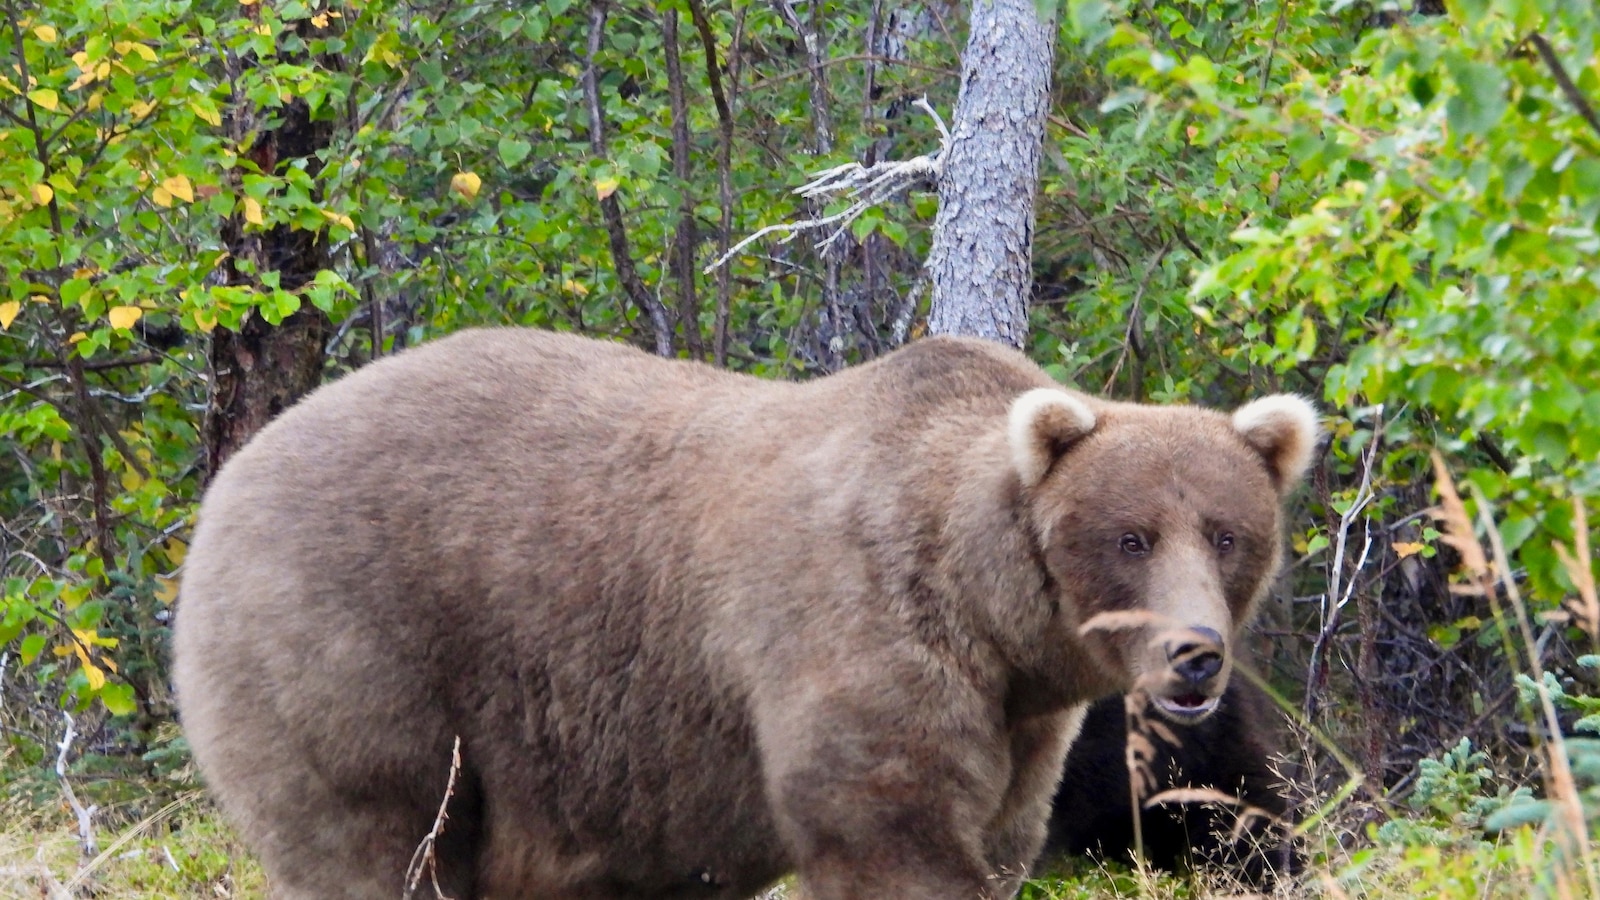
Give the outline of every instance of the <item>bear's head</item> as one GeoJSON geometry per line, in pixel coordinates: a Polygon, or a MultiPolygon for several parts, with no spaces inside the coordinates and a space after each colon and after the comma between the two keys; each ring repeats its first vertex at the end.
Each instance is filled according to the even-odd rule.
{"type": "Polygon", "coordinates": [[[1251,402],[1230,415],[1194,407],[1138,405],[1103,401],[1046,387],[1022,394],[1010,407],[1007,441],[1055,611],[1059,638],[1094,666],[1091,678],[1075,663],[1076,681],[1095,691],[1146,691],[1158,709],[1175,720],[1192,721],[1211,713],[1226,685],[1238,632],[1267,590],[1281,563],[1281,502],[1308,468],[1318,436],[1318,416],[1312,404],[1297,396],[1277,395],[1251,402]]]}

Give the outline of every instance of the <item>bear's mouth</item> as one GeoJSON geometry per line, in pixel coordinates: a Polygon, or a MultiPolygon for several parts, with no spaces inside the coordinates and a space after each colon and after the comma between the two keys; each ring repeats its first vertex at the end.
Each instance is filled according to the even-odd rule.
{"type": "Polygon", "coordinates": [[[1187,693],[1170,697],[1157,696],[1152,699],[1159,710],[1174,719],[1180,721],[1197,719],[1209,715],[1218,706],[1218,698],[1196,693],[1187,693]]]}

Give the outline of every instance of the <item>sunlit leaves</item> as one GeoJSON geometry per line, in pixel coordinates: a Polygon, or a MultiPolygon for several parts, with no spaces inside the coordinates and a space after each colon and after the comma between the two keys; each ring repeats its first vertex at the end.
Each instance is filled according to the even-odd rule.
{"type": "Polygon", "coordinates": [[[116,306],[108,310],[107,317],[112,327],[118,329],[129,329],[141,318],[143,310],[136,306],[116,306]]]}
{"type": "Polygon", "coordinates": [[[59,105],[59,99],[56,91],[46,88],[40,88],[27,92],[28,99],[38,106],[49,111],[56,111],[59,105]]]}

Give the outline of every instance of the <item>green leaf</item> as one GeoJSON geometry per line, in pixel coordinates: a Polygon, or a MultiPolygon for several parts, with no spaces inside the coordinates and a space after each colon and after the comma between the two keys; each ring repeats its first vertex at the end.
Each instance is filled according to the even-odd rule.
{"type": "Polygon", "coordinates": [[[1447,102],[1446,110],[1448,122],[1454,131],[1464,134],[1482,134],[1499,122],[1507,107],[1506,86],[1500,70],[1494,66],[1463,58],[1457,54],[1451,54],[1444,60],[1458,92],[1447,102]]]}
{"type": "Polygon", "coordinates": [[[519,138],[503,137],[499,140],[497,148],[502,164],[508,168],[513,168],[528,156],[532,149],[532,144],[519,138]]]}
{"type": "Polygon", "coordinates": [[[46,640],[44,635],[35,633],[29,635],[22,640],[19,650],[20,661],[25,665],[30,664],[38,658],[45,648],[46,640]]]}
{"type": "Polygon", "coordinates": [[[99,690],[98,695],[108,711],[115,715],[129,715],[134,713],[137,709],[134,692],[132,686],[124,683],[108,682],[99,690]]]}

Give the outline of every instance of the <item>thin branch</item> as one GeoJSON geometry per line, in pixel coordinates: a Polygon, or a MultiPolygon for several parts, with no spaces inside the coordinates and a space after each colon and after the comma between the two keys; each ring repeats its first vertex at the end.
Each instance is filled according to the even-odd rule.
{"type": "Polygon", "coordinates": [[[1535,30],[1528,35],[1527,42],[1532,43],[1551,72],[1562,92],[1596,134],[1600,136],[1600,116],[1579,89],[1565,69],[1548,40],[1535,30]]]}
{"type": "MultiPolygon", "coordinates": [[[[653,298],[640,279],[632,257],[618,197],[613,192],[600,200],[613,258],[613,265],[627,295],[652,326],[656,354],[665,357],[673,357],[672,331],[664,306],[653,298]]],[[[583,81],[588,108],[591,149],[598,159],[607,159],[603,112],[600,95],[598,62],[607,14],[607,4],[601,0],[591,5],[589,39],[583,81]]]]}
{"type": "MultiPolygon", "coordinates": [[[[1355,579],[1347,586],[1343,578],[1347,545],[1350,528],[1374,497],[1370,486],[1383,427],[1380,421],[1362,455],[1362,478],[1351,504],[1341,517],[1335,540],[1335,551],[1330,567],[1328,589],[1322,600],[1323,624],[1312,646],[1309,660],[1304,715],[1309,722],[1315,719],[1319,681],[1326,666],[1325,658],[1327,646],[1339,628],[1343,609],[1350,599],[1355,579]]],[[[1359,563],[1364,565],[1372,540],[1370,527],[1363,527],[1366,539],[1359,563]]]]}
{"type": "Polygon", "coordinates": [[[98,806],[92,805],[86,808],[80,804],[67,778],[66,767],[66,760],[75,736],[75,725],[70,713],[62,712],[66,727],[62,738],[58,745],[58,754],[55,765],[55,769],[65,800],[76,816],[82,853],[86,857],[94,857],[98,851],[92,827],[92,817],[98,810],[98,806]]]}
{"type": "Polygon", "coordinates": [[[436,844],[448,818],[447,808],[455,788],[461,765],[461,742],[458,734],[454,740],[446,788],[431,829],[418,846],[408,867],[402,900],[411,900],[425,870],[430,876],[437,896],[443,898],[444,894],[438,883],[437,862],[435,855],[436,844]]]}
{"type": "MultiPolygon", "coordinates": [[[[820,61],[817,65],[823,68],[831,68],[837,65],[862,62],[895,66],[926,72],[949,78],[957,77],[960,73],[947,67],[931,65],[871,53],[843,55],[820,61]]],[[[809,65],[806,69],[795,70],[774,75],[752,82],[748,87],[749,91],[753,92],[765,89],[779,83],[812,74],[812,69],[809,65]]]]}
{"type": "Polygon", "coordinates": [[[668,259],[678,291],[677,312],[684,341],[691,357],[699,359],[704,357],[699,324],[699,303],[696,290],[694,265],[696,246],[699,241],[695,217],[695,200],[690,186],[692,141],[679,46],[679,11],[674,8],[665,11],[662,17],[663,38],[669,96],[672,169],[681,193],[679,214],[668,259]]]}
{"type": "Polygon", "coordinates": [[[772,0],[774,8],[800,39],[805,50],[807,62],[807,71],[811,78],[811,101],[815,148],[819,155],[832,152],[833,136],[828,100],[829,96],[826,78],[826,63],[818,34],[803,23],[788,0],[772,0]]]}
{"type": "MultiPolygon", "coordinates": [[[[707,76],[718,118],[719,138],[717,162],[719,173],[719,200],[721,215],[718,243],[719,258],[725,258],[729,252],[733,223],[734,195],[731,176],[731,159],[734,140],[734,126],[731,105],[723,87],[716,52],[717,44],[701,0],[688,0],[689,10],[702,44],[707,76]]],[[[713,360],[719,367],[727,364],[728,323],[731,311],[731,272],[726,266],[718,269],[716,309],[713,330],[713,360]]]]}
{"type": "MultiPolygon", "coordinates": [[[[116,359],[102,360],[83,360],[80,365],[84,371],[100,371],[159,363],[164,359],[161,355],[152,353],[116,359]]],[[[56,359],[35,359],[22,361],[21,365],[27,368],[56,369],[68,369],[70,364],[56,359]]]]}

